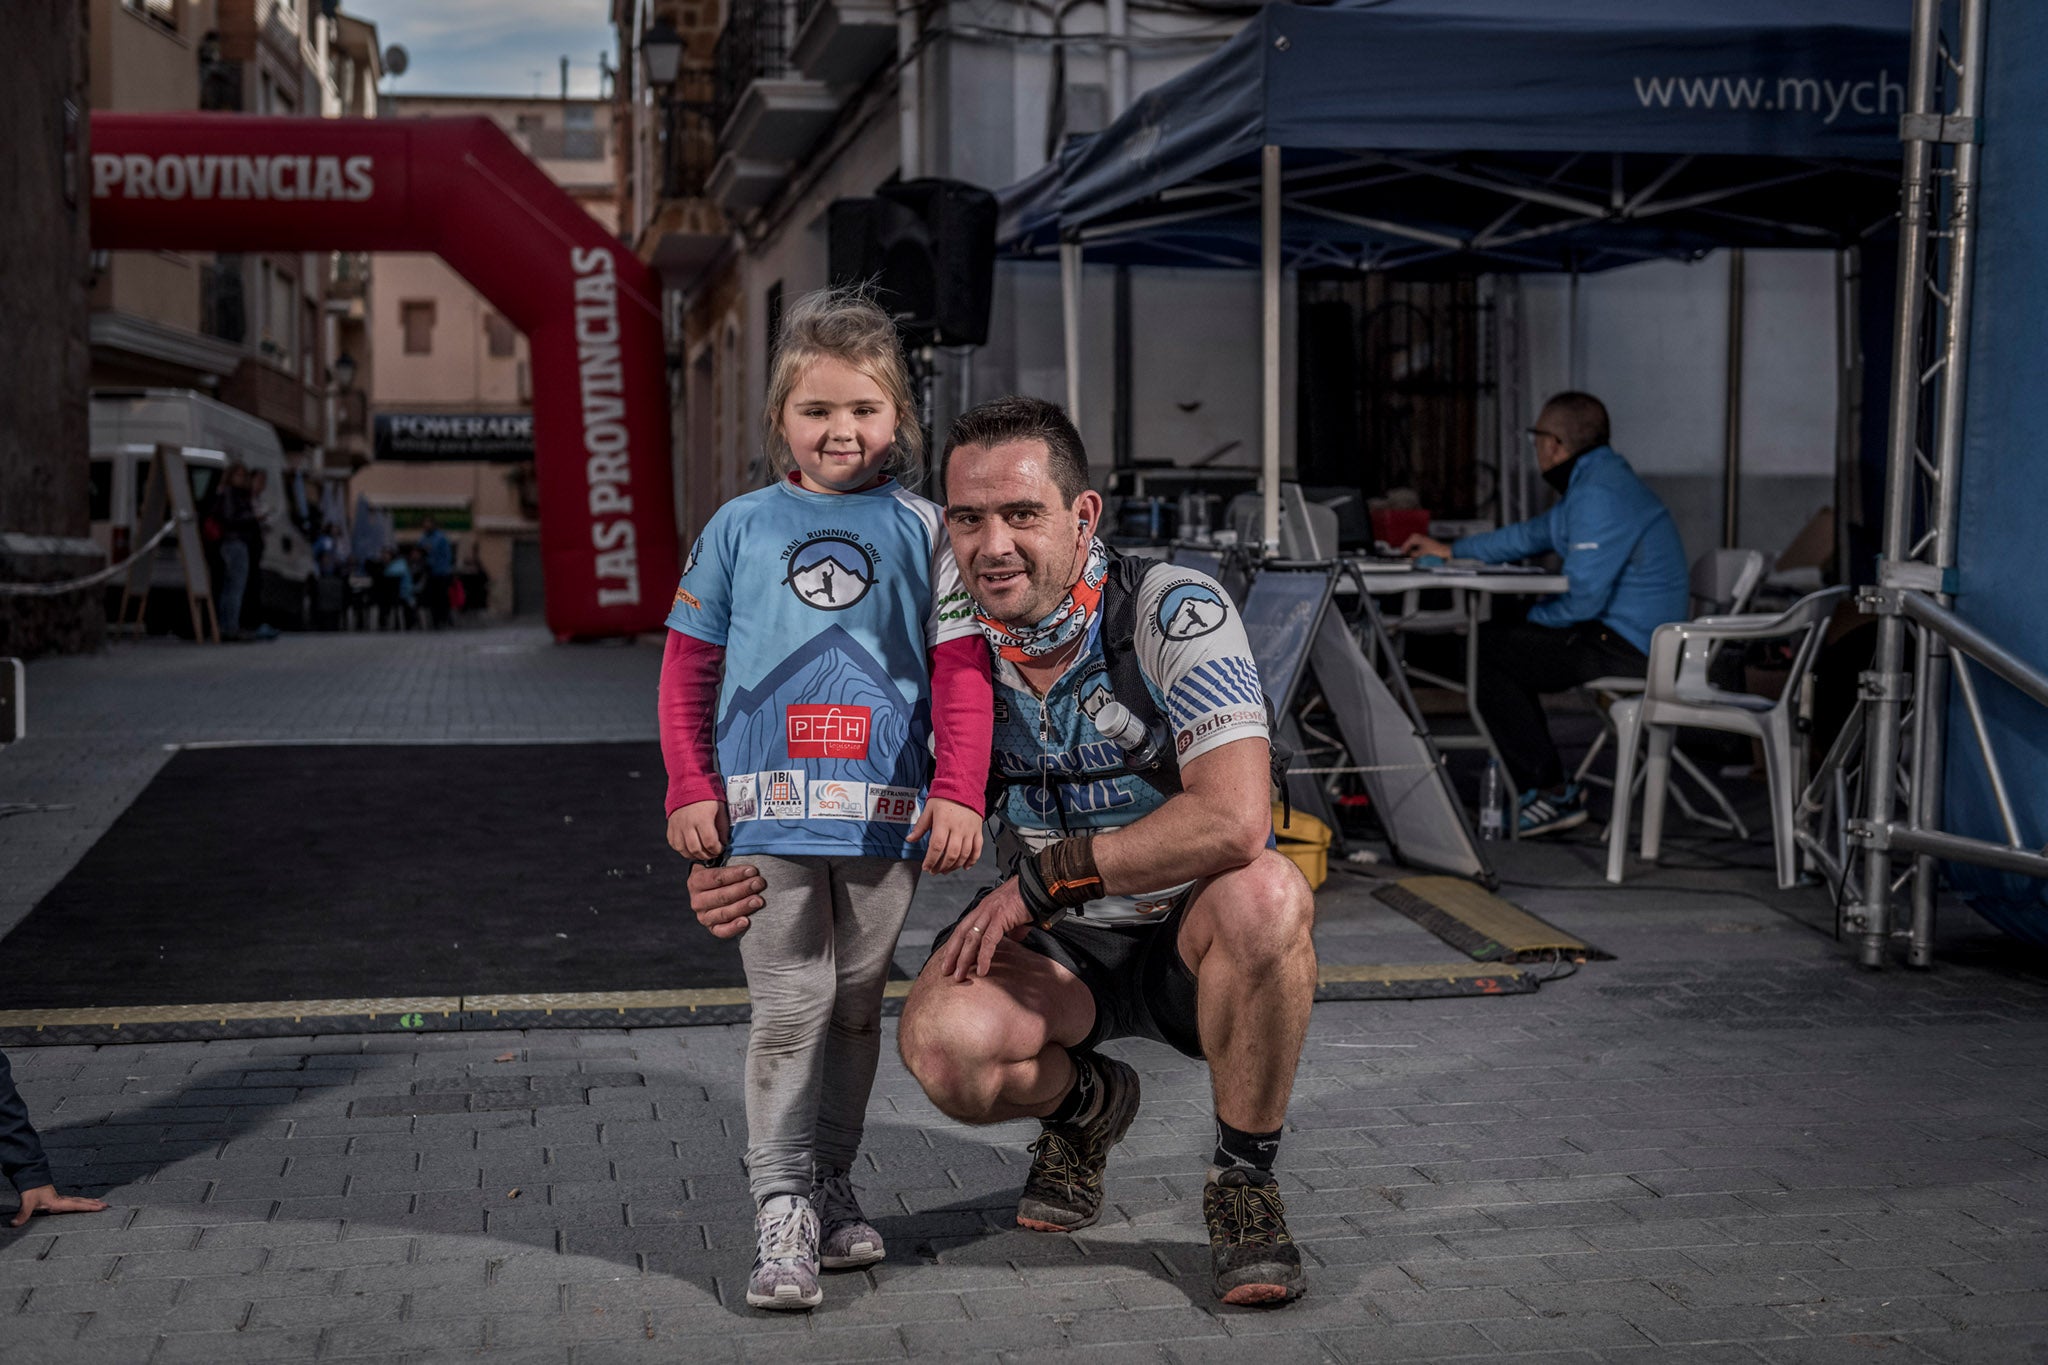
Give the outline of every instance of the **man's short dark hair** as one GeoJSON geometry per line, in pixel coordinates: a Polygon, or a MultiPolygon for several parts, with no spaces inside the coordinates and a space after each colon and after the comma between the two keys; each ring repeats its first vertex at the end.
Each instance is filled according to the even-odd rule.
{"type": "Polygon", "coordinates": [[[985,402],[961,414],[950,426],[944,452],[949,469],[951,453],[963,444],[988,448],[1024,439],[1041,443],[1047,451],[1048,472],[1068,505],[1090,488],[1086,454],[1080,436],[1064,410],[1054,403],[1031,397],[1013,395],[985,402]]]}
{"type": "Polygon", "coordinates": [[[1571,454],[1576,455],[1610,442],[1609,416],[1604,404],[1592,395],[1578,391],[1564,391],[1547,399],[1542,410],[1571,454]]]}

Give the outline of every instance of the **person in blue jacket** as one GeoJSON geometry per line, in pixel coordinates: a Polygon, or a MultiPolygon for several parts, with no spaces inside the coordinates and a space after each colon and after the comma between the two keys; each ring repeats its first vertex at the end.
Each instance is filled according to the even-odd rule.
{"type": "Polygon", "coordinates": [[[27,1109],[12,1080],[11,1068],[4,1053],[0,1053],[0,1175],[19,1192],[19,1204],[7,1225],[19,1229],[34,1215],[103,1211],[107,1206],[102,1200],[61,1195],[55,1187],[41,1141],[29,1118],[27,1109]]]}
{"type": "Polygon", "coordinates": [[[1564,691],[1601,676],[1644,676],[1651,636],[1658,625],[1688,616],[1688,572],[1684,548],[1671,513],[1609,444],[1609,418],[1603,403],[1587,393],[1563,392],[1547,401],[1531,431],[1540,472],[1563,499],[1541,516],[1447,544],[1422,536],[1410,537],[1405,552],[1504,563],[1544,554],[1559,555],[1569,590],[1536,602],[1524,621],[1490,622],[1481,628],[1475,701],[1519,795],[1518,832],[1523,838],[1569,829],[1587,820],[1583,788],[1568,781],[1541,707],[1541,694],[1564,691]]]}

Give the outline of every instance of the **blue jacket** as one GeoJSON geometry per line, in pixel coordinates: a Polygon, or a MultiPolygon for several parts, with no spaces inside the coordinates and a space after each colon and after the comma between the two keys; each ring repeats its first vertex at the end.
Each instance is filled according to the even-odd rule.
{"type": "Polygon", "coordinates": [[[12,1081],[10,1067],[4,1053],[0,1053],[0,1174],[19,1191],[41,1187],[53,1183],[40,1140],[30,1121],[26,1107],[12,1081]]]}
{"type": "Polygon", "coordinates": [[[1565,593],[1543,599],[1528,612],[1530,622],[1559,627],[1596,620],[1647,653],[1656,626],[1689,616],[1689,576],[1683,545],[1670,512],[1613,448],[1603,445],[1584,452],[1573,466],[1566,496],[1545,514],[1491,532],[1459,539],[1450,546],[1454,556],[1502,564],[1549,552],[1560,555],[1570,586],[1565,593]]]}
{"type": "Polygon", "coordinates": [[[452,542],[437,528],[422,535],[419,542],[425,553],[428,573],[443,577],[454,573],[454,551],[452,542]]]}

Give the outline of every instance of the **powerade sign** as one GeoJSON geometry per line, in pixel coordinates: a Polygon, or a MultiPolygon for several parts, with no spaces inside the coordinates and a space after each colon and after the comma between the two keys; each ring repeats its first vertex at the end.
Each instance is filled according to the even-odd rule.
{"type": "Polygon", "coordinates": [[[467,414],[426,414],[382,413],[374,418],[374,458],[404,462],[475,461],[514,463],[534,459],[533,420],[529,412],[467,414]]]}

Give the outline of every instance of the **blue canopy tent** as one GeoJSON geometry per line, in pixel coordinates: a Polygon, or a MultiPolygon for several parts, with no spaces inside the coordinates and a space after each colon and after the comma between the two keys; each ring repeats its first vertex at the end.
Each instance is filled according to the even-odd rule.
{"type": "Polygon", "coordinates": [[[1055,163],[1003,194],[1006,255],[1061,255],[1070,405],[1078,409],[1078,295],[1082,253],[1099,260],[1260,267],[1264,278],[1264,540],[1278,543],[1280,284],[1283,265],[1411,272],[1589,270],[1731,246],[1843,247],[1890,228],[1896,213],[1910,15],[1901,0],[1342,0],[1325,6],[1269,4],[1212,57],[1140,98],[1103,132],[1069,145],[1055,163]]]}

